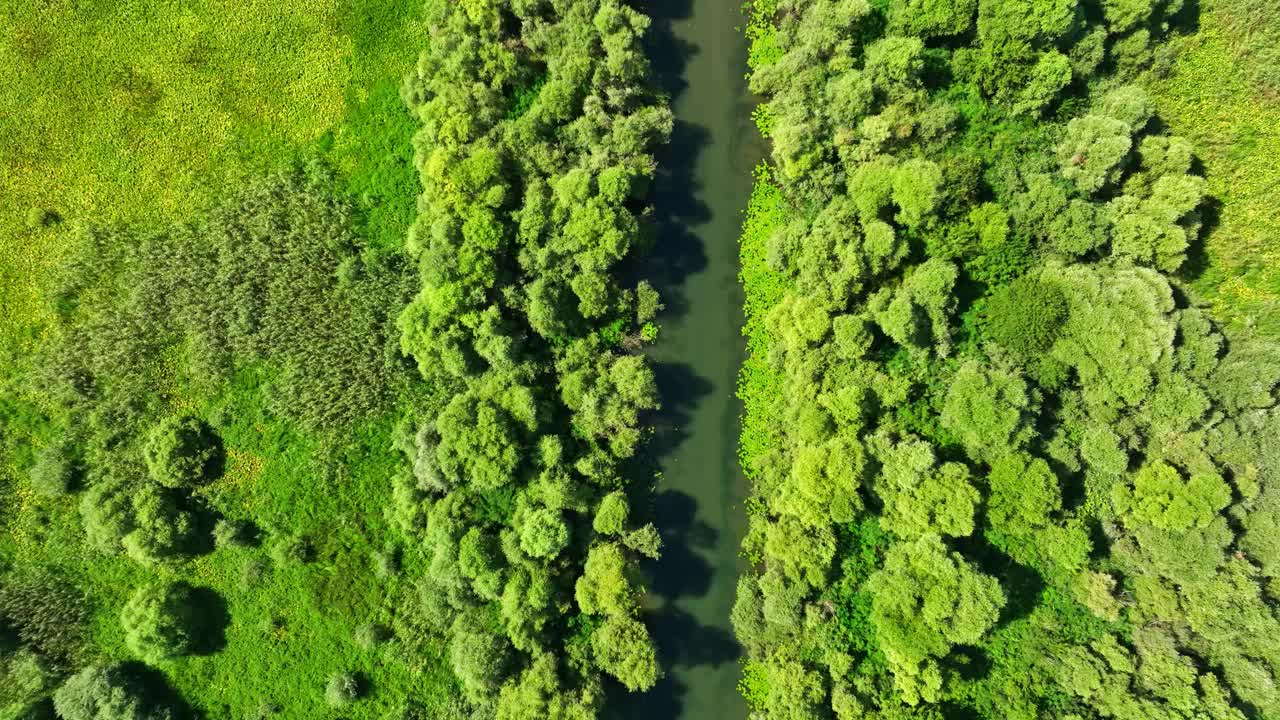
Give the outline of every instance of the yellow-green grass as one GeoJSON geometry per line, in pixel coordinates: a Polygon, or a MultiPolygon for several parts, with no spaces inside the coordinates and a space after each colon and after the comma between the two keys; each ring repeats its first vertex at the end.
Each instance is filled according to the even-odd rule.
{"type": "Polygon", "coordinates": [[[359,153],[342,124],[387,83],[394,87],[414,61],[421,42],[410,20],[418,3],[396,0],[194,0],[182,3],[161,0],[18,0],[0,5],[0,189],[0,349],[28,351],[43,311],[40,301],[48,269],[62,257],[72,225],[82,222],[181,220],[207,204],[228,183],[297,155],[330,134],[339,164],[351,171],[359,153]],[[55,210],[65,221],[48,227],[32,226],[30,213],[43,209],[55,210]]]}
{"type": "MultiPolygon", "coordinates": [[[[1207,263],[1192,285],[1212,304],[1218,317],[1232,327],[1255,326],[1263,333],[1274,336],[1280,333],[1280,217],[1276,210],[1280,202],[1280,104],[1269,98],[1241,72],[1241,63],[1249,62],[1247,39],[1235,34],[1230,5],[1222,0],[1205,0],[1201,7],[1199,32],[1182,40],[1179,56],[1168,76],[1151,84],[1162,119],[1178,134],[1192,141],[1201,159],[1215,205],[1209,212],[1209,231],[1205,238],[1207,263]]],[[[1280,22],[1280,9],[1270,17],[1254,17],[1247,24],[1280,22]]]]}

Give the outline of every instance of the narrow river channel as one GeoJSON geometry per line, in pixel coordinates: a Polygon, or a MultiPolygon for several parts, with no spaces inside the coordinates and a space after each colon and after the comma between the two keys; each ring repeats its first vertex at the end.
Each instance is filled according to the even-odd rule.
{"type": "Polygon", "coordinates": [[[736,380],[744,351],[737,243],[742,217],[751,189],[751,170],[762,154],[759,138],[750,121],[751,102],[744,79],[746,50],[740,0],[652,0],[645,8],[655,19],[649,47],[659,78],[672,97],[676,121],[672,142],[661,155],[653,194],[658,223],[655,273],[668,306],[661,320],[661,335],[653,355],[665,409],[655,440],[663,475],[657,488],[655,515],[664,537],[664,558],[654,567],[649,591],[656,610],[650,615],[666,677],[643,698],[624,700],[623,716],[648,720],[742,720],[748,712],[735,686],[740,676],[739,651],[729,619],[741,562],[737,554],[745,527],[745,484],[737,460],[740,406],[735,396],[736,380]]]}

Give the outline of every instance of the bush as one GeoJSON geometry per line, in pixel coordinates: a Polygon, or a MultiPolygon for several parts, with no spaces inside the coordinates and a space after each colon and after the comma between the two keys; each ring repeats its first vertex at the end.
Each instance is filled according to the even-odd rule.
{"type": "Polygon", "coordinates": [[[32,488],[37,494],[47,497],[56,497],[64,495],[71,491],[75,482],[76,466],[65,446],[54,445],[43,448],[37,454],[29,475],[32,488]]]}
{"type": "Polygon", "coordinates": [[[282,706],[273,702],[265,701],[260,703],[246,716],[246,720],[268,720],[282,714],[284,710],[282,706]]]}
{"type": "Polygon", "coordinates": [[[121,543],[129,556],[141,564],[150,565],[174,559],[191,552],[197,541],[197,519],[186,507],[187,499],[175,491],[153,483],[145,483],[134,489],[131,497],[133,527],[123,538],[121,543]]]}
{"type": "Polygon", "coordinates": [[[145,701],[137,682],[122,666],[86,668],[70,678],[54,693],[53,700],[58,716],[64,720],[167,720],[172,714],[145,701]]]}
{"type": "Polygon", "coordinates": [[[264,560],[260,558],[251,558],[242,568],[240,580],[240,586],[243,591],[248,591],[258,586],[269,576],[270,570],[270,565],[264,560]]]}
{"type": "Polygon", "coordinates": [[[149,473],[156,482],[171,488],[177,488],[207,480],[219,450],[218,440],[209,427],[199,419],[189,416],[173,416],[161,421],[149,434],[144,450],[144,455],[149,473]]]}
{"type": "Polygon", "coordinates": [[[374,551],[371,556],[372,565],[375,576],[381,581],[398,575],[402,570],[401,555],[399,549],[390,544],[382,550],[374,551]]]}
{"type": "Polygon", "coordinates": [[[370,622],[361,625],[356,629],[354,637],[356,644],[363,649],[367,650],[371,650],[391,639],[392,633],[390,629],[379,623],[370,622]]]}
{"type": "Polygon", "coordinates": [[[63,221],[61,214],[56,210],[51,208],[33,207],[28,211],[26,220],[28,228],[32,230],[37,230],[50,227],[63,221]]]}
{"type": "Polygon", "coordinates": [[[39,655],[29,650],[23,649],[15,651],[0,644],[0,716],[10,720],[53,720],[53,708],[46,697],[60,679],[58,669],[39,655]]]}
{"type": "Polygon", "coordinates": [[[253,529],[250,523],[243,521],[221,518],[214,524],[213,535],[215,546],[221,548],[243,548],[253,546],[253,529]]]}
{"type": "Polygon", "coordinates": [[[1061,290],[1045,281],[1032,277],[1021,277],[995,292],[988,303],[986,329],[988,335],[996,344],[1024,356],[1030,356],[1047,350],[1053,343],[1068,314],[1067,300],[1061,290]]]}
{"type": "Polygon", "coordinates": [[[356,674],[351,672],[341,672],[331,675],[326,685],[325,696],[326,701],[331,707],[340,708],[349,705],[358,699],[361,693],[360,681],[356,674]]]}
{"type": "Polygon", "coordinates": [[[157,582],[138,588],[122,610],[121,621],[125,634],[126,643],[133,652],[148,662],[166,660],[192,653],[196,649],[201,622],[195,606],[194,588],[184,582],[157,582]]]}
{"type": "Polygon", "coordinates": [[[271,557],[278,565],[305,564],[310,562],[313,558],[313,549],[307,539],[299,535],[293,534],[287,534],[277,538],[271,549],[271,557]]]}

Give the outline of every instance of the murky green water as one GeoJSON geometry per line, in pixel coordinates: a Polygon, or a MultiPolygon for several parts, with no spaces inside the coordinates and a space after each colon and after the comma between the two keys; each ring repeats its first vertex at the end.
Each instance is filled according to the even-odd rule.
{"type": "Polygon", "coordinates": [[[671,145],[659,158],[660,168],[653,195],[659,222],[655,275],[668,305],[654,357],[665,407],[656,442],[664,475],[657,491],[655,512],[665,540],[663,560],[657,564],[649,590],[658,608],[651,618],[666,676],[660,685],[638,701],[623,700],[625,716],[650,720],[744,718],[747,710],[735,687],[740,675],[739,651],[729,621],[740,564],[738,548],[746,524],[742,504],[746,490],[736,457],[740,406],[733,393],[745,346],[740,334],[742,297],[737,280],[737,238],[751,187],[751,170],[760,156],[759,139],[749,120],[751,105],[744,80],[746,46],[741,34],[740,0],[653,0],[646,9],[656,18],[649,50],[671,96],[677,124],[671,145]]]}

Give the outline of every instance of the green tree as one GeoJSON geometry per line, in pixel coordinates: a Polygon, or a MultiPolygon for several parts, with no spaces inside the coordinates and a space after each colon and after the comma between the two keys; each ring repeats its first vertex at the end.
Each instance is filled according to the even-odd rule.
{"type": "Polygon", "coordinates": [[[1053,102],[1070,83],[1073,77],[1070,59],[1061,53],[1050,51],[1042,54],[1030,70],[1026,86],[1021,90],[1013,107],[1017,112],[1028,113],[1038,113],[1053,102]]]}
{"type": "Polygon", "coordinates": [[[770,717],[792,720],[820,717],[823,711],[822,705],[826,695],[825,684],[820,674],[809,668],[799,661],[780,658],[769,663],[767,667],[767,676],[769,691],[767,698],[767,707],[770,717]]]}
{"type": "Polygon", "coordinates": [[[520,538],[521,546],[529,555],[539,558],[553,558],[563,551],[570,541],[569,530],[559,512],[545,508],[537,508],[526,515],[520,538]]]}
{"type": "Polygon", "coordinates": [[[484,628],[476,619],[463,615],[456,620],[451,632],[450,657],[453,669],[466,696],[473,701],[479,701],[497,694],[509,670],[513,659],[510,645],[507,639],[484,628]]]}
{"type": "Polygon", "coordinates": [[[581,576],[576,581],[575,596],[580,609],[587,614],[628,615],[635,609],[637,598],[630,577],[630,565],[621,547],[613,542],[593,546],[590,550],[581,576]]]}
{"type": "Polygon", "coordinates": [[[794,517],[809,525],[820,526],[832,521],[843,522],[851,520],[855,511],[861,508],[859,490],[865,465],[865,457],[860,444],[832,440],[822,445],[805,445],[795,449],[793,463],[785,482],[778,489],[775,504],[778,510],[794,517]]]}
{"type": "Polygon", "coordinates": [[[882,290],[872,297],[869,304],[873,317],[884,333],[903,347],[927,350],[933,348],[943,357],[950,355],[951,343],[949,319],[956,303],[952,293],[958,274],[954,265],[944,260],[932,259],[910,270],[902,284],[895,291],[882,290]]]}
{"type": "Polygon", "coordinates": [[[1175,532],[1205,528],[1231,501],[1231,490],[1219,475],[1204,472],[1194,473],[1185,480],[1177,468],[1163,462],[1155,462],[1144,466],[1133,475],[1132,485],[1116,485],[1113,492],[1113,499],[1118,513],[1129,517],[1135,522],[1149,524],[1161,529],[1175,532]]]}
{"type": "Polygon", "coordinates": [[[629,514],[629,504],[625,495],[619,490],[606,495],[600,502],[593,520],[593,529],[598,533],[608,535],[620,535],[625,529],[629,514]]]}
{"type": "Polygon", "coordinates": [[[816,587],[821,587],[825,584],[836,549],[835,535],[828,525],[810,526],[792,517],[783,517],[767,525],[765,540],[765,551],[779,569],[792,580],[816,587]]]}
{"type": "Polygon", "coordinates": [[[1131,127],[1121,120],[1101,115],[1089,115],[1069,121],[1066,134],[1058,149],[1062,175],[1074,184],[1079,191],[1086,194],[1093,194],[1117,182],[1132,148],[1131,127]]]}
{"type": "Polygon", "coordinates": [[[911,227],[927,224],[935,210],[941,197],[941,187],[943,183],[942,171],[937,164],[927,160],[910,160],[897,167],[894,173],[892,184],[892,197],[894,202],[901,209],[896,218],[899,223],[911,227]]]}
{"type": "MultiPolygon", "coordinates": [[[[472,588],[480,597],[488,599],[497,599],[504,583],[506,564],[496,539],[493,534],[479,527],[471,527],[460,539],[457,546],[457,564],[463,576],[471,580],[472,588]]],[[[537,539],[550,541],[556,538],[550,537],[537,539]]]]}
{"type": "Polygon", "coordinates": [[[959,439],[971,458],[988,463],[1023,446],[1031,436],[1030,417],[1032,412],[1030,391],[1020,376],[1011,372],[985,368],[977,362],[971,361],[961,366],[956,374],[946,395],[941,416],[941,424],[959,439]]]}
{"type": "Polygon", "coordinates": [[[947,654],[953,645],[976,643],[994,624],[1004,603],[1004,595],[995,579],[977,572],[959,554],[947,551],[938,535],[928,534],[911,541],[894,545],[886,555],[883,568],[871,576],[868,586],[872,593],[871,620],[894,677],[895,684],[907,702],[913,705],[920,701],[937,702],[941,696],[941,676],[936,661],[947,654]]]}
{"type": "Polygon", "coordinates": [[[556,718],[562,720],[592,720],[596,717],[604,695],[598,685],[587,685],[578,692],[574,692],[562,682],[558,674],[556,656],[549,653],[542,653],[534,656],[529,666],[516,681],[509,682],[502,687],[495,710],[495,720],[523,720],[527,718],[556,718]]]}
{"type": "Polygon", "coordinates": [[[889,20],[891,30],[897,34],[927,37],[957,35],[962,34],[972,26],[978,5],[977,0],[904,0],[889,7],[889,20]]]}
{"type": "Polygon", "coordinates": [[[1050,525],[1054,514],[1061,509],[1061,494],[1057,478],[1044,460],[1019,453],[1012,453],[994,462],[987,479],[990,489],[988,505],[988,518],[994,530],[1017,537],[1025,537],[1030,533],[1050,525]]]}
{"type": "Polygon", "coordinates": [[[896,98],[918,87],[924,67],[923,56],[923,43],[919,38],[909,37],[886,37],[877,41],[867,48],[864,72],[875,87],[892,98],[896,98]]]}
{"type": "Polygon", "coordinates": [[[881,520],[885,527],[900,537],[913,538],[928,534],[967,536],[974,531],[974,513],[981,497],[972,484],[969,471],[963,464],[950,462],[939,465],[930,444],[919,440],[909,439],[883,448],[878,452],[883,467],[874,487],[885,507],[881,520]]]}
{"type": "Polygon", "coordinates": [[[987,306],[985,331],[994,342],[1024,358],[1030,358],[1046,350],[1052,345],[1068,315],[1068,303],[1062,291],[1050,283],[1036,276],[1024,276],[997,290],[991,297],[987,306]]]}
{"type": "Polygon", "coordinates": [[[195,542],[197,525],[194,515],[183,506],[183,500],[173,490],[150,483],[141,483],[132,498],[134,527],[123,537],[121,542],[127,554],[136,561],[145,565],[150,565],[174,559],[188,553],[195,542]]]}
{"type": "Polygon", "coordinates": [[[592,645],[598,665],[632,691],[649,690],[657,681],[660,674],[653,643],[647,630],[641,622],[630,617],[616,616],[607,619],[592,635],[592,645]]]}
{"type": "Polygon", "coordinates": [[[82,523],[90,544],[99,550],[107,552],[119,552],[121,540],[136,527],[132,502],[130,494],[134,489],[134,484],[125,478],[124,474],[128,469],[116,468],[114,472],[93,482],[80,498],[79,509],[82,523]]]}
{"type": "Polygon", "coordinates": [[[481,490],[497,488],[512,482],[521,458],[520,445],[520,428],[508,412],[493,402],[471,393],[455,395],[437,419],[436,426],[441,438],[436,453],[440,468],[455,483],[468,483],[481,490]]]}
{"type": "Polygon", "coordinates": [[[661,556],[662,539],[656,527],[652,523],[648,523],[627,533],[623,536],[623,544],[633,551],[651,559],[657,559],[661,556]]]}
{"type": "Polygon", "coordinates": [[[574,411],[574,426],[582,434],[605,442],[615,456],[624,458],[633,455],[642,437],[639,414],[658,407],[658,397],[655,379],[644,358],[636,355],[615,356],[594,339],[579,341],[571,347],[559,363],[561,396],[567,406],[574,411]]]}

